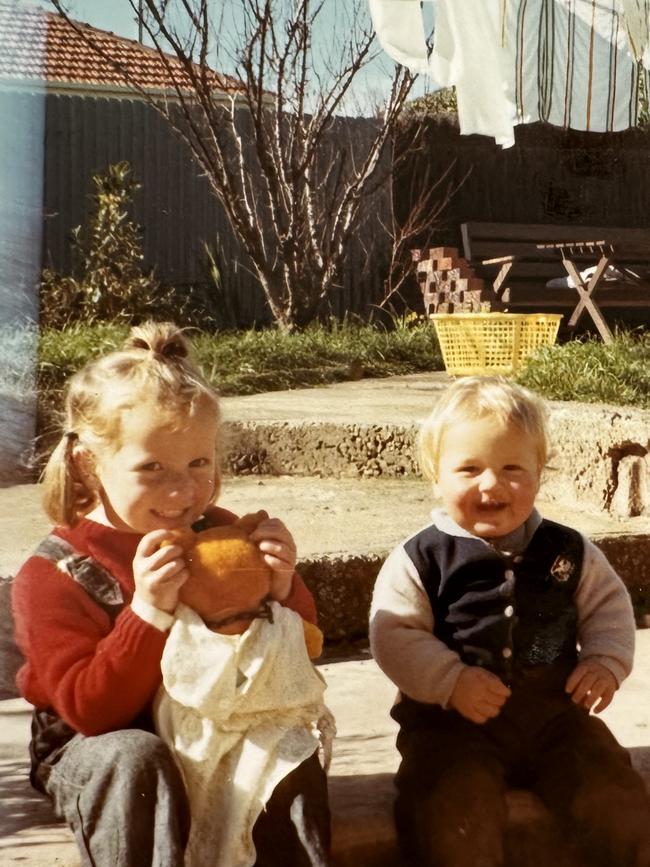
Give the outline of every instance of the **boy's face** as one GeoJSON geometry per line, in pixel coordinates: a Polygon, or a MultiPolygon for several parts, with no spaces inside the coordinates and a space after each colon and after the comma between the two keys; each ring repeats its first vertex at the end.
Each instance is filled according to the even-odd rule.
{"type": "Polygon", "coordinates": [[[87,517],[118,529],[144,534],[156,529],[177,529],[187,527],[200,517],[214,495],[216,474],[215,451],[218,424],[215,411],[209,407],[202,407],[180,427],[173,427],[160,420],[160,407],[153,407],[146,402],[124,413],[120,426],[122,443],[116,451],[108,450],[97,457],[95,472],[99,486],[99,504],[87,517]]]}
{"type": "Polygon", "coordinates": [[[534,438],[514,424],[504,425],[490,416],[464,421],[450,427],[443,433],[437,480],[435,488],[451,518],[461,527],[473,535],[488,539],[496,539],[507,535],[524,523],[532,511],[540,483],[540,470],[534,438]]]}

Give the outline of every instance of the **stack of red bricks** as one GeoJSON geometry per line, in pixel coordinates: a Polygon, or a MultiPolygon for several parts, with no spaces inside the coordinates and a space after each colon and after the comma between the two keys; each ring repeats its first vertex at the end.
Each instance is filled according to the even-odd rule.
{"type": "Polygon", "coordinates": [[[457,248],[443,247],[411,250],[412,259],[416,264],[416,274],[423,296],[425,315],[432,313],[489,312],[493,299],[491,289],[486,290],[484,280],[475,276],[474,270],[463,257],[459,255],[457,248]]]}

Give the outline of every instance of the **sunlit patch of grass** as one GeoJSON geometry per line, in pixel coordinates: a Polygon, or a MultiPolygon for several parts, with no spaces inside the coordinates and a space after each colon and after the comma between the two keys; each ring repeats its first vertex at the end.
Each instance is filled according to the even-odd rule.
{"type": "Polygon", "coordinates": [[[631,405],[643,408],[650,408],[650,332],[628,332],[618,331],[611,344],[605,344],[600,339],[576,340],[542,349],[531,358],[516,378],[519,382],[550,399],[621,405],[631,405]]]}
{"type": "MultiPolygon", "coordinates": [[[[399,321],[390,329],[361,325],[314,326],[288,334],[274,329],[211,333],[188,330],[188,334],[204,372],[222,395],[246,394],[326,384],[365,376],[378,377],[443,368],[435,331],[427,322],[416,321],[399,321]]],[[[128,328],[121,325],[77,323],[62,330],[43,330],[39,346],[38,382],[42,400],[49,405],[60,403],[61,391],[67,379],[90,359],[120,346],[128,334],[128,328]]]]}
{"type": "Polygon", "coordinates": [[[411,328],[380,329],[369,326],[346,326],[314,327],[284,335],[276,330],[238,332],[229,334],[199,335],[194,342],[198,356],[206,373],[222,394],[243,394],[324,384],[366,376],[378,377],[443,368],[434,329],[427,325],[417,325],[411,328]]]}

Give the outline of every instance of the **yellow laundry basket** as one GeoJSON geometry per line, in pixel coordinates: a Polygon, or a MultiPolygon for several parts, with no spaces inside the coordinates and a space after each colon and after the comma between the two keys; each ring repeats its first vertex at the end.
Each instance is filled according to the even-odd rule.
{"type": "Polygon", "coordinates": [[[440,345],[446,370],[453,375],[475,375],[512,373],[520,367],[524,359],[541,346],[552,345],[555,341],[562,316],[555,314],[467,313],[431,314],[440,345]]]}

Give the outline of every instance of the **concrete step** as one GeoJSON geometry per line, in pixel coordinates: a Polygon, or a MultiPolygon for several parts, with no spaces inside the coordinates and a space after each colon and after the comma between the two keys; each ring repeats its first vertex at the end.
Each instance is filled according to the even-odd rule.
{"type": "MultiPolygon", "coordinates": [[[[436,372],[344,383],[323,387],[223,399],[225,465],[235,474],[294,475],[353,478],[390,478],[417,475],[415,442],[419,425],[452,381],[446,373],[436,372]]],[[[591,511],[607,510],[624,517],[644,513],[650,520],[650,410],[566,402],[549,402],[549,431],[554,453],[544,479],[544,498],[591,511]]]]}
{"type": "MultiPolygon", "coordinates": [[[[281,516],[296,538],[299,556],[299,569],[316,597],[322,627],[328,641],[357,640],[367,635],[367,614],[374,581],[385,556],[401,540],[428,522],[432,505],[436,504],[428,484],[417,478],[329,479],[295,476],[272,477],[240,476],[225,479],[219,503],[238,513],[264,508],[271,514],[281,516]]],[[[578,510],[558,503],[541,501],[539,505],[544,516],[572,525],[594,539],[603,550],[628,586],[639,611],[650,610],[650,520],[644,516],[622,520],[602,512],[578,510]]],[[[24,485],[0,490],[0,512],[3,531],[0,535],[0,575],[12,575],[48,530],[49,524],[40,509],[40,490],[38,485],[24,485]]]]}
{"type": "MultiPolygon", "coordinates": [[[[338,723],[329,779],[336,867],[397,867],[399,863],[392,820],[393,776],[400,762],[395,747],[396,726],[388,714],[395,697],[395,688],[379,670],[372,659],[363,656],[353,659],[325,662],[319,666],[329,685],[325,698],[338,723]]],[[[70,832],[53,818],[45,800],[31,790],[26,780],[30,706],[22,700],[0,702],[0,792],[3,808],[0,820],[0,866],[5,867],[79,867],[79,857],[70,832]]],[[[650,785],[650,630],[637,631],[637,660],[632,674],[622,687],[612,705],[602,715],[621,743],[630,749],[634,765],[650,785]]],[[[545,865],[574,867],[560,852],[552,854],[549,847],[557,844],[551,819],[542,804],[529,792],[514,790],[508,794],[510,828],[519,867],[532,867],[533,863],[525,853],[546,852],[545,865]]]]}

